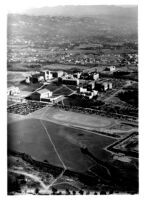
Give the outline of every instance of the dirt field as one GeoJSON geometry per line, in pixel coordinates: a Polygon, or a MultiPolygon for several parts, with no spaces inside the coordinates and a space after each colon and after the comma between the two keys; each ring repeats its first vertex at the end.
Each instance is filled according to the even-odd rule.
{"type": "Polygon", "coordinates": [[[8,113],[7,118],[7,120],[9,124],[14,122],[18,122],[19,121],[27,118],[27,117],[23,115],[15,114],[8,113]]]}
{"type": "Polygon", "coordinates": [[[31,114],[33,118],[44,119],[44,120],[48,120],[56,122],[60,122],[69,125],[71,125],[79,127],[87,128],[91,129],[100,128],[106,128],[111,126],[117,122],[116,120],[108,118],[105,118],[97,115],[89,115],[78,113],[73,112],[69,111],[59,110],[61,109],[54,108],[50,107],[52,108],[45,108],[39,111],[33,112],[35,113],[31,114]]]}
{"type": "Polygon", "coordinates": [[[62,165],[57,155],[51,142],[51,139],[54,144],[58,152],[66,167],[73,170],[81,172],[85,172],[90,166],[94,165],[95,162],[88,157],[83,154],[80,149],[81,145],[86,145],[93,154],[98,158],[102,160],[108,160],[109,157],[111,157],[111,154],[104,150],[104,148],[115,141],[115,139],[99,135],[95,133],[95,135],[89,132],[79,130],[79,129],[70,128],[65,126],[46,121],[42,121],[47,130],[48,136],[46,132],[40,121],[35,119],[26,119],[16,122],[14,122],[8,125],[8,147],[13,150],[26,153],[30,155],[35,159],[42,161],[46,160],[50,163],[57,166],[62,166],[62,165]],[[48,134],[51,138],[50,141],[48,134]]]}

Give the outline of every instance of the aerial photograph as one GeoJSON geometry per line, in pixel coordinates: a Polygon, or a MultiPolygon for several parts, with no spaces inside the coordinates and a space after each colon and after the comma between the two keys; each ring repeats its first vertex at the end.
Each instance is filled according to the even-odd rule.
{"type": "Polygon", "coordinates": [[[7,195],[23,195],[27,194],[36,195],[126,195],[139,194],[139,137],[138,133],[139,117],[138,96],[139,92],[138,84],[138,5],[63,5],[49,6],[47,0],[47,5],[26,9],[21,12],[16,11],[7,13],[7,195]]]}

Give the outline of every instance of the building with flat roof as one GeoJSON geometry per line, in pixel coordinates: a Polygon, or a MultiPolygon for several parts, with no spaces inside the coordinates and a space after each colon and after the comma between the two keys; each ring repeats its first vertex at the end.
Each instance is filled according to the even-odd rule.
{"type": "Polygon", "coordinates": [[[43,76],[45,80],[48,80],[53,78],[53,76],[51,72],[52,71],[47,70],[43,70],[41,71],[40,72],[40,76],[43,76]]]}
{"type": "Polygon", "coordinates": [[[63,74],[63,71],[53,71],[51,72],[54,78],[58,78],[63,76],[64,72],[63,74]]]}
{"type": "Polygon", "coordinates": [[[79,87],[77,90],[78,93],[83,93],[87,92],[87,88],[79,87]]]}
{"type": "Polygon", "coordinates": [[[53,104],[57,103],[63,100],[64,98],[64,96],[62,95],[58,96],[52,96],[49,98],[42,98],[41,101],[46,102],[53,104]]]}
{"type": "Polygon", "coordinates": [[[61,78],[59,78],[58,81],[59,83],[67,85],[77,85],[75,86],[79,85],[79,79],[74,78],[72,79],[71,77],[71,79],[63,77],[61,78]]]}
{"type": "Polygon", "coordinates": [[[83,91],[77,94],[77,95],[82,96],[86,98],[91,99],[96,96],[98,95],[98,91],[94,90],[92,91],[83,91]]]}

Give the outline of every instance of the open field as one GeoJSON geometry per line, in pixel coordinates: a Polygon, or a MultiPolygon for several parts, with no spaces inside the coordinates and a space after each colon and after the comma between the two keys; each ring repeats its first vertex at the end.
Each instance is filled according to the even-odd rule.
{"type": "Polygon", "coordinates": [[[43,69],[54,70],[62,70],[67,71],[68,70],[75,69],[75,68],[79,70],[82,70],[88,68],[85,66],[71,65],[65,64],[67,65],[61,64],[49,64],[51,65],[47,65],[43,66],[43,69]]]}
{"type": "Polygon", "coordinates": [[[17,114],[8,113],[7,118],[7,120],[9,124],[15,122],[17,122],[21,120],[26,118],[26,116],[17,114]]]}
{"type": "Polygon", "coordinates": [[[7,76],[8,81],[12,81],[15,80],[20,81],[24,79],[25,79],[25,77],[31,73],[27,72],[18,72],[8,71],[7,76]]]}
{"type": "Polygon", "coordinates": [[[63,123],[69,125],[71,125],[79,127],[92,129],[101,128],[106,128],[111,126],[117,122],[118,121],[111,118],[107,118],[96,115],[91,115],[84,114],[68,111],[60,110],[59,108],[55,108],[51,107],[49,108],[47,108],[47,111],[45,108],[39,111],[34,112],[32,115],[33,118],[36,118],[46,120],[63,123]]]}
{"type": "MultiPolygon", "coordinates": [[[[93,154],[98,158],[103,160],[107,160],[112,155],[105,151],[104,148],[115,141],[115,140],[111,138],[98,135],[94,135],[78,129],[70,128],[50,122],[42,121],[45,126],[63,161],[67,168],[80,172],[85,172],[89,166],[94,165],[94,161],[93,161],[83,154],[80,149],[81,145],[86,145],[93,154]]],[[[8,140],[9,138],[8,145],[9,149],[15,150],[15,151],[27,153],[37,160],[42,161],[47,160],[48,162],[57,166],[61,166],[62,165],[59,160],[49,139],[40,121],[35,119],[26,119],[18,122],[15,122],[8,125],[8,140]]]]}
{"type": "Polygon", "coordinates": [[[74,69],[78,68],[76,69],[82,70],[87,68],[87,66],[80,65],[76,65],[62,64],[57,63],[55,64],[51,64],[43,65],[42,67],[38,67],[35,65],[33,65],[37,67],[32,67],[34,68],[30,67],[27,63],[22,64],[22,63],[15,64],[17,63],[14,64],[10,63],[8,67],[8,70],[12,72],[12,71],[15,72],[15,71],[20,72],[26,72],[42,70],[46,69],[51,70],[63,70],[65,71],[74,69]]]}
{"type": "Polygon", "coordinates": [[[15,104],[15,102],[13,101],[9,101],[8,99],[7,103],[7,107],[8,106],[15,104]]]}
{"type": "Polygon", "coordinates": [[[8,71],[7,76],[7,84],[9,88],[12,84],[13,85],[17,86],[21,88],[26,87],[20,83],[21,81],[25,79],[25,77],[29,75],[31,73],[27,72],[20,72],[14,71],[16,72],[8,71]]]}
{"type": "Polygon", "coordinates": [[[125,122],[111,118],[109,118],[93,114],[90,114],[92,115],[75,112],[62,110],[58,108],[50,107],[46,107],[48,108],[43,108],[34,112],[29,115],[28,116],[28,117],[33,118],[40,119],[52,122],[69,127],[79,128],[83,130],[87,129],[87,132],[93,132],[93,134],[99,132],[99,134],[108,136],[114,138],[122,138],[130,134],[131,132],[138,131],[137,124],[125,122]]]}

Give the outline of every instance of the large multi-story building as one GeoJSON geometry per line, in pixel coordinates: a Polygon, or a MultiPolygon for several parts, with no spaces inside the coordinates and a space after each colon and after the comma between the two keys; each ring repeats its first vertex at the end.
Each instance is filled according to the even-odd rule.
{"type": "Polygon", "coordinates": [[[54,78],[58,78],[63,76],[63,71],[53,71],[51,72],[54,78]]]}
{"type": "Polygon", "coordinates": [[[75,86],[79,85],[79,79],[73,79],[75,78],[72,79],[71,77],[71,79],[63,77],[64,78],[59,78],[58,81],[59,83],[67,85],[77,85],[75,86]]]}
{"type": "Polygon", "coordinates": [[[95,89],[102,92],[103,91],[105,91],[109,89],[112,89],[112,82],[108,82],[110,81],[106,82],[107,81],[104,82],[100,81],[102,82],[96,82],[95,85],[95,89]]]}
{"type": "Polygon", "coordinates": [[[45,81],[48,80],[52,79],[53,77],[52,73],[50,72],[52,71],[46,70],[42,70],[44,71],[40,71],[40,76],[43,76],[45,81]]]}
{"type": "Polygon", "coordinates": [[[95,87],[95,81],[92,81],[88,83],[87,88],[88,91],[92,91],[95,87]]]}
{"type": "Polygon", "coordinates": [[[43,70],[43,71],[33,73],[32,75],[31,73],[31,76],[26,77],[25,82],[27,83],[31,83],[29,82],[35,83],[49,80],[53,78],[53,73],[52,75],[51,71],[47,70],[43,70]]]}

